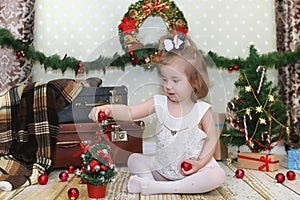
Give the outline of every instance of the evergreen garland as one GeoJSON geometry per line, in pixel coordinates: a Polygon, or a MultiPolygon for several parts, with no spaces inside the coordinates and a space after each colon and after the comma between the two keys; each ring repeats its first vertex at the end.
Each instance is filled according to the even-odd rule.
{"type": "Polygon", "coordinates": [[[299,48],[295,51],[289,51],[278,53],[280,52],[271,52],[264,54],[259,55],[256,48],[252,44],[249,49],[249,55],[247,58],[243,58],[239,57],[234,59],[223,57],[225,56],[220,56],[216,53],[212,52],[213,51],[208,52],[208,56],[213,60],[217,68],[229,68],[230,66],[237,65],[239,66],[239,69],[244,70],[251,68],[255,68],[260,65],[264,66],[267,68],[274,68],[272,67],[278,68],[278,67],[286,65],[296,63],[299,59],[300,61],[300,48],[299,48]]]}
{"type": "MultiPolygon", "coordinates": [[[[15,38],[8,30],[2,28],[0,31],[0,45],[4,47],[11,47],[18,57],[21,52],[25,53],[21,57],[34,61],[38,61],[45,69],[50,68],[55,70],[60,69],[63,73],[68,69],[74,70],[76,75],[81,68],[83,71],[96,70],[100,70],[105,71],[109,67],[120,68],[118,69],[124,70],[126,66],[132,64],[129,53],[125,53],[121,55],[117,53],[112,56],[114,57],[108,57],[100,55],[96,60],[89,62],[82,62],[78,59],[66,55],[62,58],[56,54],[47,57],[44,53],[35,50],[35,48],[27,43],[15,38]]],[[[254,45],[251,45],[249,49],[249,53],[248,57],[244,58],[239,57],[235,58],[228,58],[211,51],[203,58],[209,62],[213,61],[217,68],[229,69],[230,66],[237,65],[241,71],[242,70],[255,67],[262,65],[268,68],[278,67],[294,63],[300,60],[300,47],[296,51],[276,52],[272,52],[259,55],[254,45]]],[[[135,55],[149,55],[157,51],[158,44],[146,44],[143,48],[134,50],[135,55]]],[[[153,70],[155,67],[155,63],[144,63],[137,65],[142,67],[146,70],[153,70]]]]}

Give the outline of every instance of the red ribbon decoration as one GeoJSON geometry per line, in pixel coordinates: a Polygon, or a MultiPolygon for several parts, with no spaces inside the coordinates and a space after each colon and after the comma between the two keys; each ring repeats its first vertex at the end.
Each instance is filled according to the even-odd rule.
{"type": "Polygon", "coordinates": [[[161,0],[155,0],[155,2],[144,1],[144,5],[142,7],[143,12],[147,15],[145,16],[149,16],[154,10],[158,12],[158,14],[161,10],[168,9],[169,9],[169,7],[168,3],[161,3],[161,0]]]}
{"type": "Polygon", "coordinates": [[[274,164],[279,163],[279,160],[273,161],[271,161],[271,158],[267,157],[271,154],[267,154],[266,156],[261,156],[260,158],[256,158],[244,156],[242,155],[238,155],[238,158],[242,158],[244,159],[256,161],[262,162],[265,163],[261,166],[257,168],[260,170],[264,170],[262,169],[266,168],[266,171],[269,171],[269,164],[274,164]]]}
{"type": "Polygon", "coordinates": [[[80,143],[80,146],[82,150],[74,154],[73,153],[73,157],[75,157],[79,156],[84,153],[84,152],[89,151],[90,145],[89,144],[86,146],[85,147],[83,143],[80,143]]]}

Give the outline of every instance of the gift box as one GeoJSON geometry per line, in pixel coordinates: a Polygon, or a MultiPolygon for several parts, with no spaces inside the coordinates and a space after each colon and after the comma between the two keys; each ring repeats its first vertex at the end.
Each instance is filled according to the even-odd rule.
{"type": "MultiPolygon", "coordinates": [[[[217,160],[223,160],[227,158],[228,153],[228,149],[226,145],[220,140],[218,140],[216,145],[216,149],[214,154],[214,158],[217,160]]],[[[223,128],[225,128],[225,113],[213,113],[214,122],[215,122],[216,129],[218,136],[220,136],[222,132],[223,128]]]]}
{"type": "Polygon", "coordinates": [[[279,169],[279,162],[278,155],[274,154],[255,153],[251,152],[240,152],[242,153],[238,153],[238,168],[254,169],[264,171],[275,171],[279,169]]]}
{"type": "Polygon", "coordinates": [[[292,150],[288,150],[288,169],[293,169],[300,170],[300,150],[296,149],[290,149],[292,150]]]}

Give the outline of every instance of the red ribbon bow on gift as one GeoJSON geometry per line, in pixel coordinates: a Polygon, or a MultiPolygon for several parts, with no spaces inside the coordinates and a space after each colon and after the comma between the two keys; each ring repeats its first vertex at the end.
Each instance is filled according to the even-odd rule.
{"type": "Polygon", "coordinates": [[[238,158],[241,158],[250,160],[263,162],[264,164],[257,169],[262,170],[265,168],[266,168],[266,171],[269,171],[269,164],[274,164],[279,163],[279,160],[271,161],[271,157],[270,159],[269,156],[270,154],[265,155],[267,156],[262,156],[259,158],[254,158],[246,156],[240,155],[238,155],[238,158]]]}
{"type": "Polygon", "coordinates": [[[267,154],[265,158],[265,156],[261,156],[259,160],[264,163],[264,164],[257,169],[262,170],[266,167],[266,171],[269,171],[269,163],[272,163],[270,158],[268,158],[269,154],[267,154]]]}

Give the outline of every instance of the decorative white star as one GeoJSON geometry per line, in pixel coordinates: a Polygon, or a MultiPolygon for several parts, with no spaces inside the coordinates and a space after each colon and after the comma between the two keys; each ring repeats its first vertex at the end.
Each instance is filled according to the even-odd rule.
{"type": "Polygon", "coordinates": [[[266,125],[266,119],[262,118],[259,118],[259,123],[262,124],[266,125]]]}
{"type": "Polygon", "coordinates": [[[259,106],[255,108],[256,112],[257,113],[261,113],[262,111],[262,106],[259,106]]]}
{"type": "Polygon", "coordinates": [[[246,108],[246,114],[249,115],[251,114],[251,108],[246,108]]]}
{"type": "Polygon", "coordinates": [[[274,102],[275,100],[273,95],[268,95],[268,98],[270,102],[274,102]]]}
{"type": "Polygon", "coordinates": [[[245,86],[245,90],[248,92],[251,92],[252,88],[249,84],[248,86],[245,86]]]}

